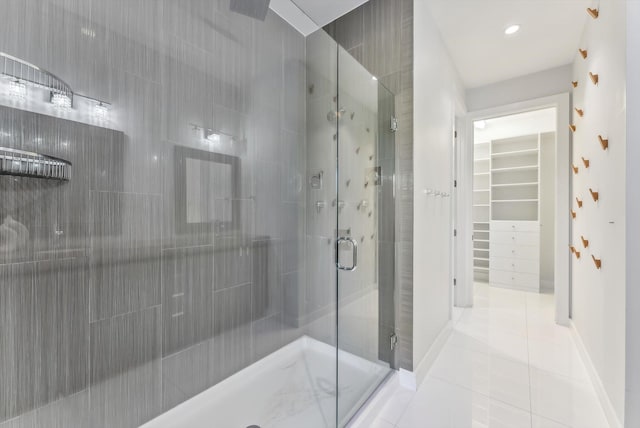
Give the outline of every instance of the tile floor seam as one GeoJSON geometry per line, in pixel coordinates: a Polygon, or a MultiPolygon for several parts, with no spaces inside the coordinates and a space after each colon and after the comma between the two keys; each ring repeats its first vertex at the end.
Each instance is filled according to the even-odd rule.
{"type": "Polygon", "coordinates": [[[526,335],[527,357],[527,367],[529,383],[529,397],[530,415],[531,427],[533,428],[533,398],[532,383],[530,354],[529,337],[529,302],[525,297],[525,329],[526,335]]]}

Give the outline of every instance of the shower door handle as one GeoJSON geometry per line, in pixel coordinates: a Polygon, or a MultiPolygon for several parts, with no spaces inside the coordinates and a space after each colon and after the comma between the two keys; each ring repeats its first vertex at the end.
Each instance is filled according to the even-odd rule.
{"type": "Polygon", "coordinates": [[[358,244],[356,240],[352,238],[346,237],[341,237],[337,240],[336,251],[336,259],[337,269],[345,271],[354,271],[357,269],[358,259],[358,244]],[[340,245],[342,242],[351,244],[353,253],[352,264],[350,267],[344,266],[340,263],[340,245]]]}

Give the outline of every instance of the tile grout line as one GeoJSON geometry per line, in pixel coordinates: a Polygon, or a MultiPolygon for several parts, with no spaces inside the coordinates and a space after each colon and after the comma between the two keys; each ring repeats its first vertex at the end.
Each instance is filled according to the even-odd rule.
{"type": "Polygon", "coordinates": [[[530,419],[531,427],[533,428],[533,407],[532,403],[533,399],[531,368],[530,354],[529,331],[529,302],[525,293],[525,330],[526,334],[527,354],[527,366],[529,382],[529,397],[530,415],[530,419]]]}

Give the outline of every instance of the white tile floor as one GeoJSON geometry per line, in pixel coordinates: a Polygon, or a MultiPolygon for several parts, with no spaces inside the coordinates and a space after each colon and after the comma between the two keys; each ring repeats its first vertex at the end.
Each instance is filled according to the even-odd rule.
{"type": "Polygon", "coordinates": [[[474,308],[457,311],[454,317],[454,331],[417,393],[400,387],[396,377],[388,382],[380,393],[382,403],[377,405],[357,424],[358,428],[463,428],[467,427],[514,428],[607,428],[608,424],[568,328],[557,326],[554,321],[554,297],[547,294],[535,294],[495,288],[477,283],[474,308]]]}

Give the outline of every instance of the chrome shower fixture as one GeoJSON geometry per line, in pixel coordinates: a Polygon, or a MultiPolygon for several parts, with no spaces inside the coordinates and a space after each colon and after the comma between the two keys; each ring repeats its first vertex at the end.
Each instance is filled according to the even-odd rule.
{"type": "Polygon", "coordinates": [[[269,8],[270,0],[230,0],[230,10],[237,13],[262,21],[265,21],[269,8]]]}

